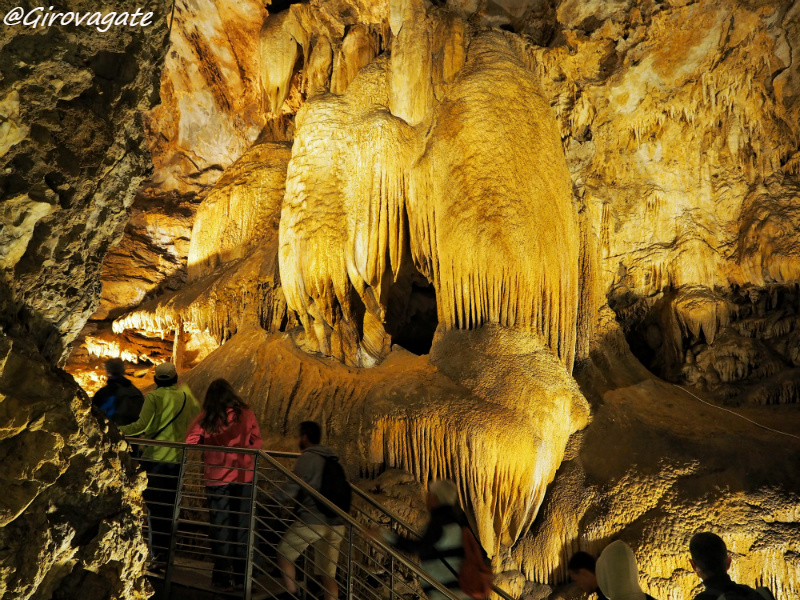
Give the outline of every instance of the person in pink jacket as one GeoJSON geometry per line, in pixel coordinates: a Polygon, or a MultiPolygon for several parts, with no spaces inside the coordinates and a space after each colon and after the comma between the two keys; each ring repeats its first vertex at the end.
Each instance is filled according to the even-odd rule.
{"type": "MultiPolygon", "coordinates": [[[[247,530],[251,507],[254,455],[249,454],[207,450],[203,452],[204,476],[209,513],[211,548],[214,559],[214,568],[212,574],[212,586],[222,589],[238,588],[244,584],[245,560],[247,548],[247,530]]],[[[203,410],[189,427],[186,436],[186,443],[259,449],[262,445],[260,430],[254,414],[225,379],[217,379],[210,384],[204,400],[203,410]]]]}

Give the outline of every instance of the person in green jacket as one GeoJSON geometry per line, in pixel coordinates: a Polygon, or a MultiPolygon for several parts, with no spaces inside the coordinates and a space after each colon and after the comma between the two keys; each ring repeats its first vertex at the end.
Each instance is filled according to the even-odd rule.
{"type": "MultiPolygon", "coordinates": [[[[188,428],[200,411],[198,402],[186,386],[177,387],[178,379],[176,369],[172,363],[164,363],[156,366],[154,380],[157,388],[146,396],[138,420],[119,429],[126,436],[141,436],[148,439],[183,442],[188,428]]],[[[152,446],[145,446],[141,459],[141,464],[148,476],[148,485],[143,496],[148,507],[153,560],[157,567],[168,559],[171,542],[172,522],[179,481],[182,450],[175,448],[152,446]]]]}

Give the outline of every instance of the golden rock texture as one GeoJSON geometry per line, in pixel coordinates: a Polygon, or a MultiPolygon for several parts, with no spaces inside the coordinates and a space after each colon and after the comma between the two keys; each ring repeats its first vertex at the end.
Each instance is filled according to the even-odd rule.
{"type": "Polygon", "coordinates": [[[224,376],[248,399],[271,436],[292,436],[300,422],[312,418],[323,423],[328,441],[339,449],[352,473],[376,473],[387,467],[400,467],[423,481],[438,477],[450,477],[459,482],[464,503],[476,514],[481,541],[494,554],[501,542],[509,546],[533,523],[546,488],[559,464],[569,435],[586,424],[589,409],[578,388],[552,353],[528,334],[489,325],[474,331],[450,331],[434,344],[430,356],[416,356],[399,348],[373,369],[356,369],[327,358],[311,356],[296,347],[289,334],[270,334],[257,327],[241,331],[185,376],[189,386],[202,396],[210,381],[224,376]]]}
{"type": "MultiPolygon", "coordinates": [[[[127,448],[117,433],[108,432],[90,412],[88,399],[69,376],[54,366],[68,355],[68,348],[99,304],[101,267],[110,247],[120,240],[137,187],[152,172],[141,114],[153,107],[167,39],[166,2],[121,0],[112,9],[121,12],[154,12],[152,26],[145,28],[114,27],[103,33],[92,27],[59,26],[35,27],[2,25],[0,37],[0,305],[0,597],[19,599],[143,599],[151,595],[143,573],[148,550],[140,535],[144,512],[141,492],[145,482],[136,475],[127,448]]],[[[97,2],[70,0],[69,11],[96,12],[97,2]]],[[[16,4],[3,2],[3,16],[16,4]]],[[[29,10],[35,5],[18,3],[29,10]]]]}
{"type": "Polygon", "coordinates": [[[166,57],[160,91],[161,103],[146,115],[149,148],[156,171],[146,186],[162,192],[175,192],[182,195],[194,193],[216,182],[224,170],[237,160],[255,140],[268,119],[262,108],[258,67],[259,47],[258,36],[266,14],[264,3],[253,0],[220,3],[213,0],[201,0],[188,3],[176,2],[170,38],[170,48],[166,57]]]}
{"type": "Polygon", "coordinates": [[[145,599],[150,593],[143,574],[148,551],[140,528],[145,516],[141,492],[145,484],[144,477],[136,475],[125,443],[116,431],[112,433],[91,414],[87,397],[66,374],[47,364],[29,344],[17,342],[3,336],[0,340],[0,409],[3,415],[0,430],[0,453],[2,463],[0,510],[0,597],[20,599],[115,598],[145,599]]]}
{"type": "MultiPolygon", "coordinates": [[[[439,324],[442,329],[473,328],[489,322],[535,331],[571,369],[574,356],[578,290],[578,233],[569,180],[549,111],[530,73],[518,60],[501,34],[482,34],[473,38],[465,67],[448,87],[427,128],[414,129],[391,113],[386,70],[394,72],[396,55],[389,62],[377,61],[362,71],[343,96],[318,95],[301,109],[296,120],[296,140],[287,176],[287,190],[281,221],[281,268],[288,308],[296,311],[315,349],[354,365],[370,366],[388,351],[388,335],[380,329],[392,302],[402,302],[404,272],[414,269],[436,288],[439,324]],[[494,167],[493,154],[503,147],[516,148],[507,161],[508,170],[526,175],[511,177],[494,167]],[[529,102],[514,113],[513,104],[497,98],[497,89],[507,90],[509,97],[525,96],[529,102]],[[487,112],[492,104],[509,109],[487,112]],[[463,155],[452,148],[469,149],[463,155]]],[[[400,54],[402,69],[407,55],[400,54]]]]}
{"type": "MultiPolygon", "coordinates": [[[[798,201],[800,153],[800,84],[797,61],[800,15],[797,3],[732,0],[527,1],[310,0],[273,15],[249,2],[180,4],[159,107],[149,115],[155,171],[121,246],[102,276],[108,287],[101,310],[84,336],[85,354],[122,355],[134,362],[160,361],[169,350],[200,398],[211,379],[226,376],[254,407],[272,444],[284,447],[300,420],[319,419],[353,471],[372,476],[395,467],[423,484],[430,477],[454,477],[506,588],[525,597],[540,598],[565,579],[564,562],[579,547],[595,552],[613,538],[624,538],[636,551],[645,587],[660,600],[685,598],[699,585],[686,564],[686,541],[699,528],[717,529],[736,553],[734,574],[746,584],[764,580],[782,600],[799,593],[797,441],[702,403],[651,374],[685,386],[712,403],[738,404],[747,417],[778,430],[795,431],[800,376],[798,201]]],[[[9,202],[5,239],[18,240],[51,210],[35,199],[9,202]]],[[[25,133],[21,99],[3,95],[8,144],[25,133]]]]}
{"type": "MultiPolygon", "coordinates": [[[[635,547],[643,588],[657,599],[674,600],[692,597],[703,590],[699,580],[689,567],[688,542],[696,531],[715,531],[725,539],[732,556],[732,576],[737,582],[768,586],[778,598],[795,598],[800,590],[797,530],[800,472],[788,466],[799,460],[800,448],[790,437],[760,428],[730,414],[704,405],[675,387],[651,378],[605,393],[591,425],[574,440],[541,508],[541,517],[528,534],[511,552],[511,564],[533,581],[563,579],[569,555],[580,549],[597,554],[612,539],[622,539],[635,547]]],[[[784,406],[768,413],[758,409],[739,410],[746,416],[778,430],[796,432],[800,416],[795,408],[784,406]]]]}
{"type": "Polygon", "coordinates": [[[782,370],[795,365],[789,328],[773,334],[743,333],[750,319],[792,319],[797,311],[792,297],[797,279],[797,177],[800,104],[797,100],[797,65],[792,59],[800,13],[792,3],[700,2],[672,4],[563,2],[556,8],[564,42],[545,47],[522,43],[555,108],[566,155],[576,189],[597,240],[600,287],[622,321],[634,352],[648,367],[671,380],[691,382],[721,398],[749,397],[755,383],[762,385],[761,402],[786,402],[793,398],[784,382],[769,380],[770,360],[779,360],[782,370]],[[733,372],[693,361],[696,354],[712,354],[711,362],[729,363],[733,345],[758,347],[739,354],[733,372]],[[764,295],[785,299],[785,304],[766,307],[756,299],[764,295]]]}

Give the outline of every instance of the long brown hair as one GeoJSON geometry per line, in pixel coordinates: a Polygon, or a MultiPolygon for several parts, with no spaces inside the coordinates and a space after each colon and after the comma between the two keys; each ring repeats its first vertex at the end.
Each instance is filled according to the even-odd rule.
{"type": "Polygon", "coordinates": [[[247,408],[247,404],[237,395],[230,384],[224,379],[216,379],[209,386],[204,399],[204,414],[200,424],[203,430],[209,433],[216,433],[224,429],[227,424],[227,411],[230,407],[235,412],[234,421],[238,421],[243,408],[247,408]]]}

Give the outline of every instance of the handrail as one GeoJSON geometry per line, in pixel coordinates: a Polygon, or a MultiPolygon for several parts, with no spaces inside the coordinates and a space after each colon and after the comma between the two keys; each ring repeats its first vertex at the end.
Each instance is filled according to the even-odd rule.
{"type": "MultiPolygon", "coordinates": [[[[351,487],[356,494],[372,506],[382,512],[392,520],[396,522],[410,533],[422,538],[422,534],[416,530],[410,525],[390,510],[378,502],[368,494],[356,486],[351,483],[351,487]]],[[[510,594],[493,584],[492,591],[504,600],[515,600],[510,594]]]]}
{"type": "Polygon", "coordinates": [[[382,550],[399,562],[417,576],[425,580],[446,597],[452,600],[459,600],[447,588],[416,565],[399,552],[378,538],[372,536],[353,518],[296,475],[287,469],[263,451],[258,451],[270,462],[272,467],[276,468],[295,483],[300,485],[303,490],[317,501],[323,503],[328,510],[332,510],[339,517],[351,526],[356,528],[367,539],[379,546],[382,550]]]}
{"type": "MultiPolygon", "coordinates": [[[[274,458],[298,458],[301,453],[282,451],[276,451],[228,446],[216,446],[131,437],[123,437],[128,444],[133,444],[194,450],[258,455],[264,458],[274,467],[296,483],[306,492],[330,509],[347,523],[357,528],[363,535],[367,533],[360,523],[331,502],[303,480],[277,462],[274,458]]],[[[446,597],[456,600],[450,591],[428,575],[416,565],[408,560],[400,553],[382,541],[371,536],[366,536],[377,544],[382,550],[400,561],[400,563],[416,575],[431,583],[440,593],[444,593],[446,597]]],[[[421,537],[421,533],[358,487],[350,483],[352,491],[360,498],[385,515],[412,534],[421,537]]],[[[512,596],[500,588],[493,584],[492,591],[504,600],[515,600],[512,596]]]]}

